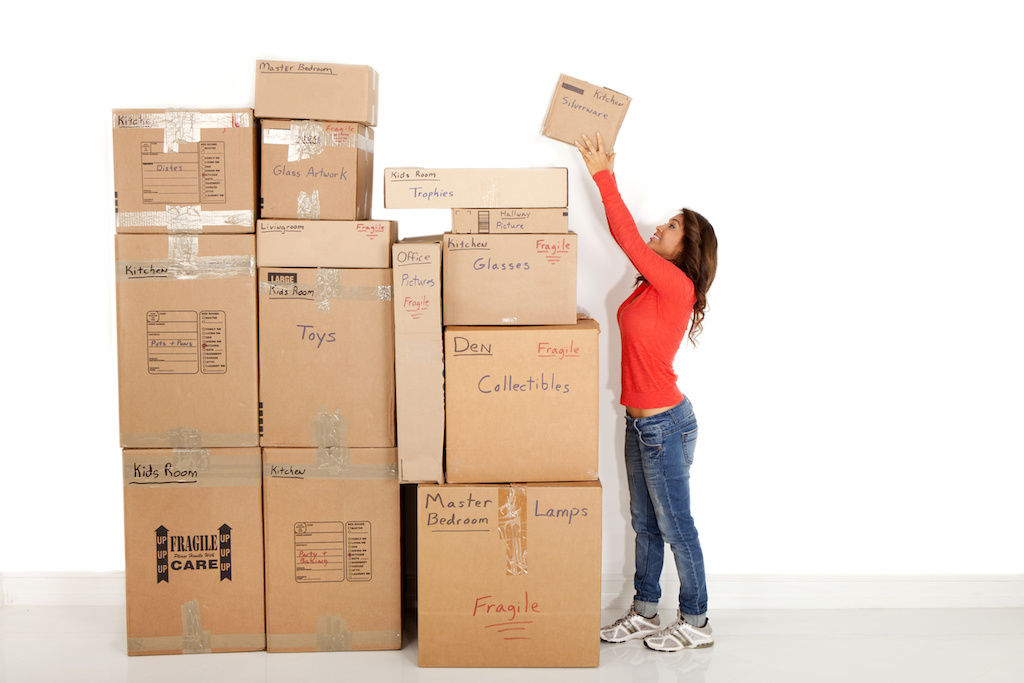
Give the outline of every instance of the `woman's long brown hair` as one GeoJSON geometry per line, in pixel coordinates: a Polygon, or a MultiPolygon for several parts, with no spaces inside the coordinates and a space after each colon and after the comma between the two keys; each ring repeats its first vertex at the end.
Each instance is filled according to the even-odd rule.
{"type": "MultiPolygon", "coordinates": [[[[701,332],[707,304],[706,295],[714,279],[717,267],[717,237],[711,224],[697,212],[684,208],[680,212],[683,217],[683,237],[681,254],[672,262],[684,272],[694,285],[695,299],[688,337],[692,345],[696,346],[696,338],[701,332]]],[[[636,285],[645,279],[641,276],[637,276],[636,285]]]]}

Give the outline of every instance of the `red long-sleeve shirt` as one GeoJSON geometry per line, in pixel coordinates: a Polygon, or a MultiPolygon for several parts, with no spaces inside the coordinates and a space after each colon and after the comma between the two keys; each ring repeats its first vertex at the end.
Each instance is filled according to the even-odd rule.
{"type": "Polygon", "coordinates": [[[695,301],[693,282],[676,265],[654,252],[640,236],[635,222],[620,196],[614,176],[608,171],[599,171],[593,177],[601,193],[611,234],[634,266],[645,279],[618,308],[617,317],[621,338],[621,363],[622,389],[620,403],[624,406],[643,409],[675,406],[684,397],[676,385],[677,376],[673,368],[673,361],[684,337],[695,301]]]}

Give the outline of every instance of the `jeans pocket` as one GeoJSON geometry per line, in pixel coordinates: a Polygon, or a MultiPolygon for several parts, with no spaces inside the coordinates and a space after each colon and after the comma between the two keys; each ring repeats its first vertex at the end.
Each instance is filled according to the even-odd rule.
{"type": "Polygon", "coordinates": [[[696,442],[698,433],[698,428],[694,427],[692,430],[683,432],[681,437],[682,441],[683,453],[684,462],[688,467],[693,464],[694,459],[696,442]]]}
{"type": "Polygon", "coordinates": [[[662,434],[660,428],[650,426],[643,428],[638,427],[634,425],[640,445],[646,448],[657,452],[662,450],[662,434]]]}

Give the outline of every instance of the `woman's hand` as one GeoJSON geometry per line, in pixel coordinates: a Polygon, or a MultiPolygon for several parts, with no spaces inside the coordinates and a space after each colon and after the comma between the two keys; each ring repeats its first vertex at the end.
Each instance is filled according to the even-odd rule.
{"type": "Polygon", "coordinates": [[[574,144],[580,151],[589,173],[592,176],[600,171],[607,170],[612,173],[615,154],[609,154],[605,151],[601,134],[597,133],[597,143],[596,147],[586,135],[582,135],[574,144]]]}

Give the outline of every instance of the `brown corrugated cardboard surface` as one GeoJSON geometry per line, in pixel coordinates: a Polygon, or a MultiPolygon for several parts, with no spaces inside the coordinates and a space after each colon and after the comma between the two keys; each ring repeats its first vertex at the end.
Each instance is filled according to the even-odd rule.
{"type": "Polygon", "coordinates": [[[394,332],[390,269],[270,268],[259,268],[259,317],[261,444],[265,446],[316,446],[395,447],[394,332]]]}
{"type": "Polygon", "coordinates": [[[121,445],[128,447],[258,446],[254,242],[254,235],[117,235],[115,240],[121,445]]]}
{"type": "Polygon", "coordinates": [[[310,448],[268,448],[263,450],[264,513],[266,545],[267,650],[277,652],[398,649],[401,645],[400,511],[395,448],[316,449],[310,448]]]}
{"type": "Polygon", "coordinates": [[[384,199],[385,208],[562,208],[568,206],[568,177],[566,168],[458,169],[423,168],[385,168],[384,199]]]}
{"type": "Polygon", "coordinates": [[[397,224],[392,221],[344,221],[260,219],[257,228],[257,266],[270,266],[353,268],[389,268],[391,259],[391,245],[397,240],[397,224]]]}
{"type": "Polygon", "coordinates": [[[443,482],[444,413],[444,377],[441,317],[441,236],[406,239],[393,246],[395,339],[395,367],[397,418],[397,438],[401,481],[406,482],[443,482]]]}
{"type": "Polygon", "coordinates": [[[115,109],[113,113],[113,157],[116,225],[118,233],[253,233],[255,224],[256,194],[255,145],[256,128],[251,109],[209,109],[192,111],[145,109],[115,109]]]}
{"type": "Polygon", "coordinates": [[[567,481],[594,480],[598,478],[598,324],[590,319],[581,319],[576,325],[521,327],[475,327],[453,326],[445,328],[446,458],[445,470],[447,482],[567,481]]]}
{"type": "Polygon", "coordinates": [[[259,60],[256,66],[255,93],[255,113],[259,118],[314,119],[329,121],[357,122],[372,126],[377,124],[378,84],[378,73],[369,66],[332,64],[311,62],[287,62],[275,60],[259,60]]]}
{"type": "Polygon", "coordinates": [[[443,243],[444,303],[444,325],[462,324],[473,325],[538,325],[573,324],[576,319],[577,255],[577,236],[574,232],[562,235],[518,234],[488,235],[445,235],[443,243]]]}
{"type": "Polygon", "coordinates": [[[601,134],[606,149],[611,152],[632,98],[618,92],[591,84],[562,74],[558,81],[543,129],[543,135],[572,145],[581,135],[587,135],[593,143],[597,143],[597,132],[601,134]]]}
{"type": "Polygon", "coordinates": [[[567,208],[540,209],[518,208],[504,209],[452,209],[452,232],[468,234],[539,233],[567,233],[569,228],[567,208]]]}
{"type": "Polygon", "coordinates": [[[341,122],[261,119],[261,146],[260,217],[286,219],[365,220],[370,217],[373,167],[373,129],[361,124],[341,122]]]}
{"type": "Polygon", "coordinates": [[[123,449],[127,624],[127,651],[131,655],[263,650],[265,645],[263,544],[260,461],[259,448],[231,448],[223,449],[123,449]]]}
{"type": "Polygon", "coordinates": [[[421,667],[582,667],[599,665],[601,589],[601,485],[598,481],[583,483],[552,483],[513,485],[418,486],[418,654],[421,667]]]}

